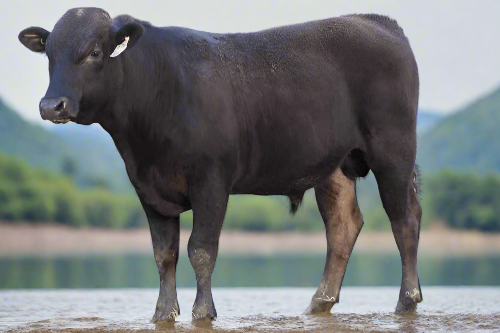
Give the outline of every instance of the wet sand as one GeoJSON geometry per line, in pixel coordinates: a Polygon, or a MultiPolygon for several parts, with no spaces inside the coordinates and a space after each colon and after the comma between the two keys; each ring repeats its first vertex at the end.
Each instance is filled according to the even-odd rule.
{"type": "Polygon", "coordinates": [[[151,329],[127,329],[112,327],[106,325],[100,326],[101,318],[76,318],[75,322],[94,322],[97,327],[81,329],[75,328],[47,329],[40,329],[44,323],[35,323],[26,327],[5,331],[11,333],[37,332],[42,333],[101,333],[105,332],[124,333],[159,333],[163,332],[182,333],[212,333],[216,332],[233,333],[260,332],[269,332],[292,333],[307,332],[322,333],[326,332],[349,333],[415,333],[419,332],[426,333],[434,332],[438,333],[455,332],[468,333],[472,332],[491,333],[497,332],[500,324],[500,314],[488,315],[480,315],[466,314],[446,316],[429,315],[425,316],[397,316],[389,314],[368,314],[364,315],[350,314],[339,314],[335,315],[320,315],[312,320],[302,319],[298,317],[279,316],[275,318],[255,317],[241,317],[239,321],[247,326],[240,328],[229,328],[215,327],[210,323],[203,323],[196,325],[163,324],[151,329]]]}
{"type": "MultiPolygon", "coordinates": [[[[115,230],[95,228],[85,228],[79,229],[56,225],[46,224],[23,224],[17,225],[5,223],[0,223],[0,256],[33,255],[65,255],[103,253],[124,253],[128,252],[143,253],[148,253],[152,251],[149,229],[127,230],[115,230]]],[[[324,233],[302,233],[294,232],[272,233],[257,233],[230,231],[223,231],[220,244],[220,253],[241,254],[249,253],[262,254],[301,253],[323,253],[326,249],[326,242],[324,233]]],[[[420,237],[420,246],[419,250],[421,254],[466,256],[471,255],[500,254],[500,234],[489,234],[470,231],[458,231],[440,228],[439,229],[423,230],[420,237]]],[[[388,232],[368,232],[362,231],[356,243],[355,250],[359,252],[398,252],[392,233],[388,232]]],[[[181,230],[181,252],[186,251],[190,231],[181,230]]]]}

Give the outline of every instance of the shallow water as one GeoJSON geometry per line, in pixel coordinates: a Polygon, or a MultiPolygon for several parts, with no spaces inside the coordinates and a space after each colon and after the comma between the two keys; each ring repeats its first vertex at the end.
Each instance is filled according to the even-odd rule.
{"type": "Polygon", "coordinates": [[[428,287],[423,289],[424,302],[420,304],[417,315],[393,315],[399,291],[397,287],[344,287],[341,294],[341,303],[336,305],[330,315],[306,316],[302,314],[314,292],[314,288],[214,288],[213,295],[219,317],[212,323],[199,326],[192,325],[190,312],[195,296],[195,289],[181,287],[178,292],[181,314],[173,324],[155,325],[150,322],[156,302],[157,290],[147,289],[36,290],[0,290],[0,331],[19,332],[29,331],[94,332],[113,330],[118,332],[133,331],[207,332],[217,330],[237,332],[270,331],[401,332],[500,332],[500,287],[428,287]]]}

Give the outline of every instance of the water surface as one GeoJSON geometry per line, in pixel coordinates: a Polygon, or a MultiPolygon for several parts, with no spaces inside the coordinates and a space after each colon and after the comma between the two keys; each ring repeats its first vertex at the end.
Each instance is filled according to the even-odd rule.
{"type": "Polygon", "coordinates": [[[341,303],[335,306],[331,315],[309,317],[301,314],[308,304],[321,278],[325,259],[324,255],[286,255],[274,256],[252,255],[220,255],[213,277],[214,298],[219,317],[212,325],[200,327],[192,325],[190,312],[195,296],[195,284],[194,273],[186,256],[181,256],[177,272],[181,315],[175,324],[157,326],[151,323],[158,293],[158,272],[152,255],[138,254],[0,258],[0,331],[23,332],[99,332],[113,330],[117,332],[140,331],[194,332],[219,330],[239,332],[267,331],[362,332],[500,332],[500,256],[439,257],[419,256],[419,268],[424,300],[415,316],[400,316],[392,314],[397,301],[401,276],[401,266],[398,254],[380,254],[354,253],[349,262],[340,298],[341,303]],[[454,287],[432,287],[446,284],[454,287]]]}
{"type": "Polygon", "coordinates": [[[214,288],[213,295],[219,316],[212,324],[198,326],[192,325],[190,310],[195,297],[195,289],[180,288],[178,295],[182,313],[175,324],[155,325],[150,322],[157,297],[157,290],[141,289],[48,290],[20,290],[0,291],[0,330],[11,332],[39,331],[44,332],[100,332],[110,330],[118,332],[138,331],[193,332],[227,331],[234,332],[297,332],[304,331],[323,332],[327,331],[348,332],[498,332],[500,328],[500,287],[428,287],[423,289],[424,301],[418,309],[418,314],[402,316],[393,314],[399,290],[395,287],[347,287],[342,290],[340,303],[335,306],[332,314],[319,316],[305,316],[300,313],[306,308],[313,293],[314,288],[214,288]]]}

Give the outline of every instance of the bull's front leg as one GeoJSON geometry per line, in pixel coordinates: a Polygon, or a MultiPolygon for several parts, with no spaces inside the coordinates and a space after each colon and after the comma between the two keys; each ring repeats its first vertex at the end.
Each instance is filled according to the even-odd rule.
{"type": "Polygon", "coordinates": [[[209,176],[203,177],[199,184],[194,185],[192,191],[191,202],[193,213],[193,229],[188,244],[188,255],[191,263],[196,275],[197,285],[197,293],[192,312],[193,321],[208,320],[212,320],[216,318],[217,314],[212,297],[211,288],[211,278],[218,252],[219,239],[226,210],[230,191],[230,185],[226,185],[223,178],[219,176],[219,172],[214,172],[209,176]]]}
{"type": "Polygon", "coordinates": [[[169,321],[173,321],[180,313],[177,297],[175,275],[179,252],[179,216],[173,217],[166,217],[160,214],[143,202],[143,206],[147,216],[150,228],[153,246],[155,260],[158,268],[160,279],[160,290],[155,313],[152,319],[153,322],[169,321]]]}

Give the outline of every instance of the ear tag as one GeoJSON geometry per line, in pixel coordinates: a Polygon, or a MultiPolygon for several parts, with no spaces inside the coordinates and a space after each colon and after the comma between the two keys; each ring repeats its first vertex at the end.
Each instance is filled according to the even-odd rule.
{"type": "Polygon", "coordinates": [[[111,57],[115,57],[121,54],[127,47],[127,45],[129,40],[129,36],[126,36],[124,42],[123,42],[117,46],[113,52],[110,56],[111,57]]]}

